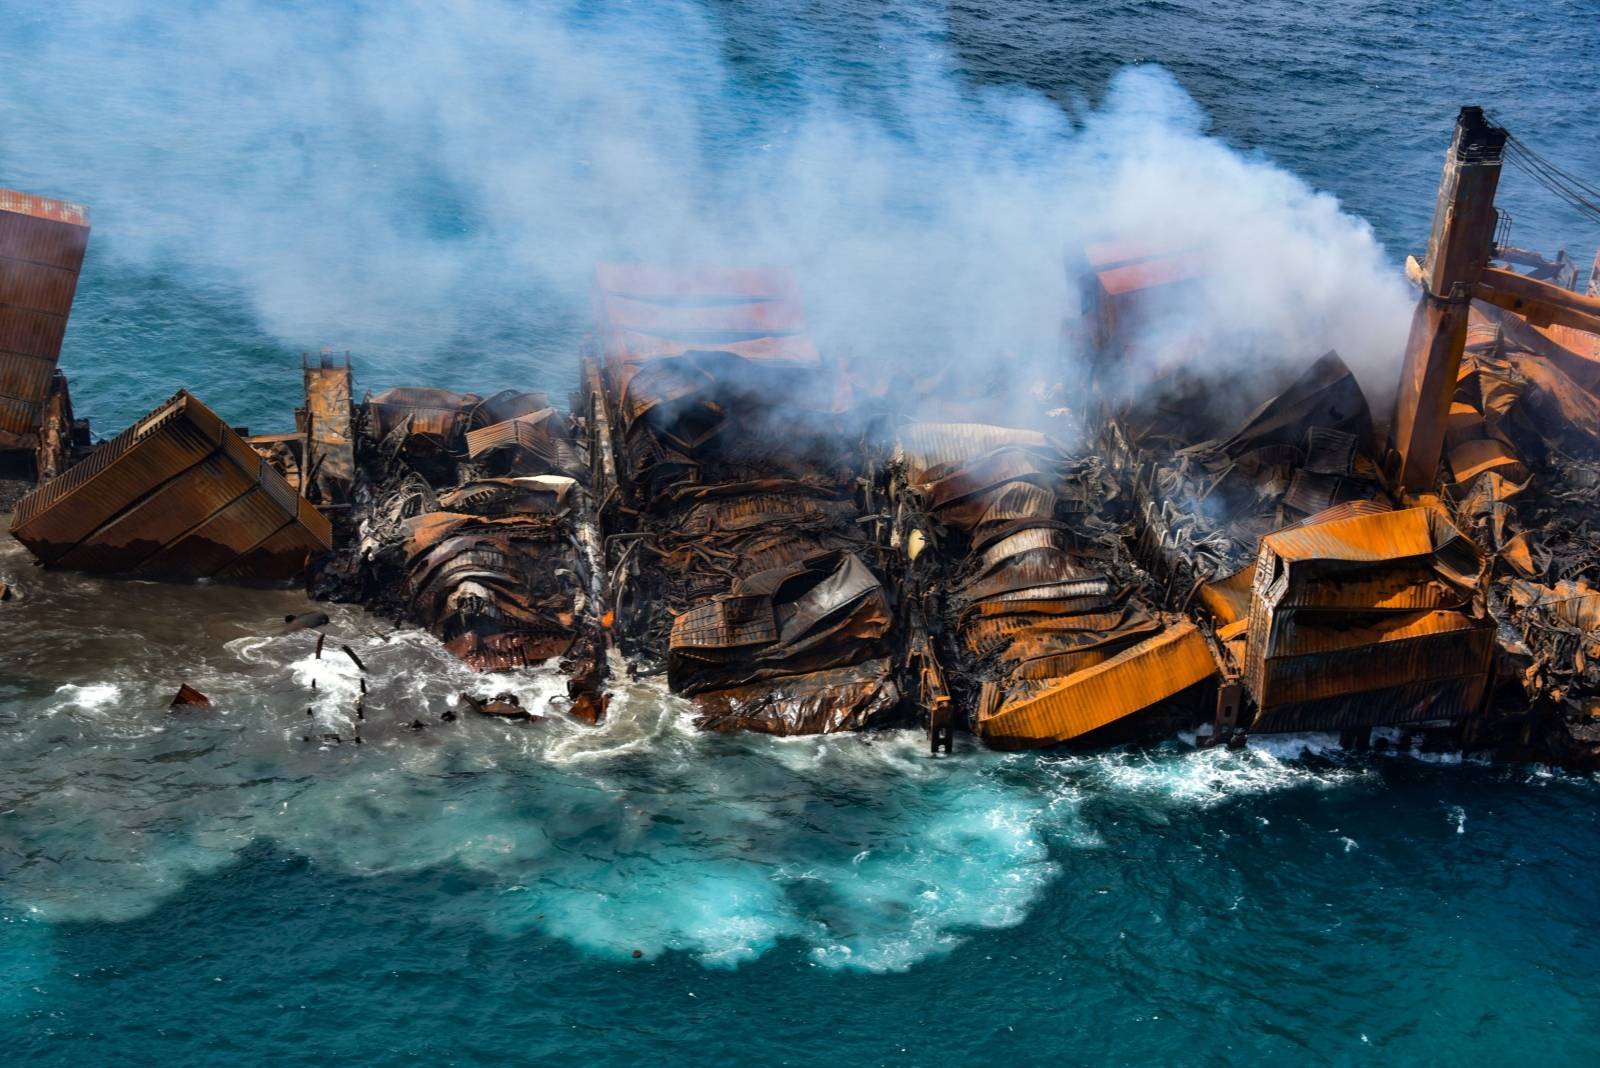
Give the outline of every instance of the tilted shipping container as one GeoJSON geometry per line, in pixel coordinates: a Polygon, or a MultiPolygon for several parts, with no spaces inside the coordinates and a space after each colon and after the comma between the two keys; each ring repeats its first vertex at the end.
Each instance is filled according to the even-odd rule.
{"type": "Polygon", "coordinates": [[[0,447],[31,447],[55,370],[90,231],[88,210],[80,205],[0,188],[0,447]]]}

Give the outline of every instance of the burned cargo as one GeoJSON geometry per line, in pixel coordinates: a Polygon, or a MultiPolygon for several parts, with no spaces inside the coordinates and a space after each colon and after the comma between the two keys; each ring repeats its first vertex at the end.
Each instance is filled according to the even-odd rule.
{"type": "Polygon", "coordinates": [[[1521,751],[1565,750],[1569,759],[1593,759],[1600,741],[1594,713],[1600,709],[1600,609],[1600,536],[1592,528],[1593,503],[1600,479],[1600,335],[1561,326],[1536,327],[1518,315],[1486,304],[1474,303],[1446,430],[1444,495],[1458,523],[1472,535],[1487,557],[1483,597],[1489,616],[1502,625],[1501,660],[1506,678],[1527,702],[1526,710],[1477,727],[1473,741],[1483,743],[1495,737],[1521,751]]]}
{"type": "Polygon", "coordinates": [[[1117,496],[1113,482],[1095,457],[1074,457],[1039,431],[980,424],[917,422],[902,428],[896,485],[897,537],[909,561],[908,597],[915,600],[908,639],[917,655],[918,701],[932,725],[951,714],[991,746],[1013,750],[1068,742],[1120,740],[1189,725],[1199,718],[1203,690],[1218,670],[1210,649],[1194,623],[1156,611],[1138,592],[1139,574],[1125,550],[1122,527],[1102,514],[1104,502],[1117,496]]]}
{"type": "Polygon", "coordinates": [[[1336,352],[1326,352],[1231,428],[1220,421],[1226,408],[1203,403],[1215,386],[1181,361],[1164,367],[1137,390],[1121,387],[1126,376],[1114,365],[1138,346],[1124,334],[1129,315],[1109,316],[1101,309],[1112,296],[1126,308],[1137,292],[1139,313],[1161,321],[1172,278],[1193,278],[1195,258],[1173,255],[1149,259],[1139,275],[1149,291],[1140,292],[1126,279],[1120,287],[1092,286],[1087,330],[1095,335],[1100,376],[1093,416],[1101,448],[1119,475],[1137,514],[1136,554],[1159,582],[1164,606],[1189,613],[1203,625],[1222,668],[1213,738],[1241,729],[1257,732],[1320,730],[1364,732],[1376,726],[1457,721],[1480,710],[1490,681],[1494,629],[1472,603],[1482,565],[1477,550],[1438,506],[1405,508],[1386,489],[1371,412],[1357,380],[1336,352]],[[1186,270],[1154,270],[1148,263],[1182,263],[1186,270]]]}
{"type": "Polygon", "coordinates": [[[770,269],[682,269],[609,264],[599,268],[595,293],[601,333],[597,352],[586,362],[585,381],[596,446],[612,593],[623,650],[646,670],[665,670],[672,689],[695,700],[701,727],[793,734],[851,730],[893,722],[900,707],[890,637],[893,611],[877,546],[861,521],[871,513],[871,463],[853,419],[847,383],[837,367],[822,360],[809,336],[791,277],[770,269]]]}
{"type": "MultiPolygon", "coordinates": [[[[817,350],[794,279],[782,269],[600,265],[593,293],[598,328],[570,411],[537,392],[394,388],[356,400],[348,361],[308,360],[293,432],[242,438],[185,393],[91,453],[54,363],[85,231],[54,202],[0,203],[0,261],[18,260],[16,240],[49,244],[53,282],[7,267],[0,278],[0,336],[12,365],[6,403],[32,405],[0,441],[7,463],[40,484],[13,516],[13,530],[47,566],[176,578],[307,578],[312,591],[427,630],[465,663],[489,672],[561,664],[577,718],[600,718],[608,651],[692,702],[700,727],[789,735],[924,724],[937,751],[963,728],[995,748],[1105,744],[1211,721],[1210,739],[1239,745],[1247,732],[1337,730],[1358,744],[1377,726],[1513,756],[1600,767],[1600,546],[1588,523],[1600,461],[1600,295],[1578,296],[1574,260],[1511,247],[1492,203],[1506,132],[1465,108],[1449,153],[1426,261],[1407,265],[1421,292],[1387,426],[1336,351],[1302,362],[1273,358],[1246,386],[1223,389],[1206,368],[1214,339],[1188,334],[1184,315],[1214,267],[1210,250],[1120,239],[1087,246],[1070,267],[1084,302],[1039,405],[930,380],[864,391],[870,372],[817,350]]],[[[471,707],[520,722],[539,716],[499,697],[471,707]]]]}
{"type": "Polygon", "coordinates": [[[570,712],[585,722],[598,722],[604,711],[605,643],[597,549],[586,482],[587,461],[575,440],[570,417],[551,406],[543,394],[507,391],[488,398],[433,389],[390,389],[366,398],[350,413],[351,471],[348,490],[335,478],[329,491],[346,494],[350,503],[342,520],[345,542],[314,574],[311,587],[319,596],[359,602],[381,615],[425,628],[468,665],[483,671],[503,671],[560,661],[569,678],[570,712]]]}

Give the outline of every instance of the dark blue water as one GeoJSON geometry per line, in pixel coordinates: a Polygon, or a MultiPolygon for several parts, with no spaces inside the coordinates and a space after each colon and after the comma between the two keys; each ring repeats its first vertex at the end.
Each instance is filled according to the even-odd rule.
{"type": "MultiPolygon", "coordinates": [[[[0,566],[27,594],[0,615],[0,1042],[7,1063],[773,1062],[780,1063],[1591,1063],[1600,1055],[1597,784],[1540,770],[1345,756],[1320,737],[1230,755],[1173,744],[1132,753],[925,758],[917,736],[823,741],[700,737],[667,694],[631,686],[602,730],[441,720],[470,676],[429,641],[340,608],[332,626],[373,669],[363,747],[350,746],[355,671],[267,625],[302,604],[293,593],[135,585],[36,573],[10,544],[0,566]],[[163,711],[180,677],[212,694],[217,712],[177,719],[163,711]]],[[[801,273],[817,332],[835,353],[1029,380],[1047,363],[1072,243],[1142,221],[1230,248],[1239,285],[1215,309],[1221,329],[1245,319],[1288,358],[1336,342],[1380,391],[1406,305],[1395,267],[1423,242],[1455,108],[1477,102],[1570,170],[1599,173],[1600,14],[1592,4],[1293,3],[521,5],[11,5],[0,0],[0,184],[90,202],[95,232],[64,359],[79,408],[109,434],[184,384],[239,423],[287,426],[303,349],[353,349],[360,383],[568,389],[586,314],[586,272],[603,255],[788,261],[801,273]]],[[[1511,171],[1501,186],[1519,244],[1591,258],[1600,234],[1511,171]]],[[[495,681],[542,704],[561,681],[532,672],[495,681]]]]}

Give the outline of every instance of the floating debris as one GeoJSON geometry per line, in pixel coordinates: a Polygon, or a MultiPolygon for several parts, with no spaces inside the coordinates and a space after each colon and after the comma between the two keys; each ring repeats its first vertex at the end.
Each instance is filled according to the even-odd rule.
{"type": "Polygon", "coordinates": [[[169,709],[204,708],[212,707],[212,702],[205,694],[188,684],[182,684],[169,705],[169,709]]]}

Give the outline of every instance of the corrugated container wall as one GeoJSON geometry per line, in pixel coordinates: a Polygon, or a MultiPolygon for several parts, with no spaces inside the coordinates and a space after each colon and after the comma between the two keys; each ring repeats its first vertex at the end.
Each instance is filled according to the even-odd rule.
{"type": "Polygon", "coordinates": [[[89,213],[84,206],[0,188],[0,447],[31,447],[59,355],[89,235],[89,213]]]}
{"type": "Polygon", "coordinates": [[[170,579],[219,578],[291,580],[332,546],[331,524],[213,412],[186,392],[181,392],[61,476],[37,488],[17,505],[10,530],[45,566],[99,573],[118,573],[170,579]]]}

